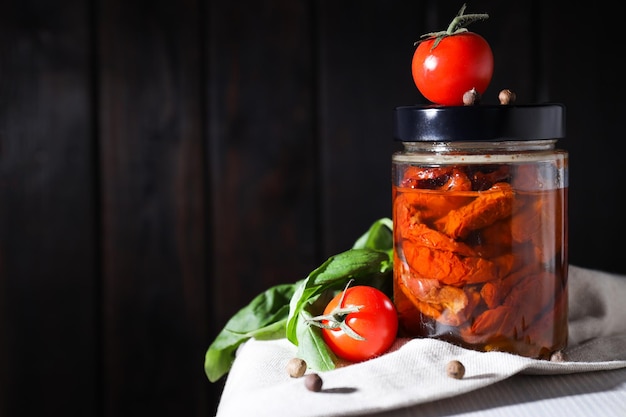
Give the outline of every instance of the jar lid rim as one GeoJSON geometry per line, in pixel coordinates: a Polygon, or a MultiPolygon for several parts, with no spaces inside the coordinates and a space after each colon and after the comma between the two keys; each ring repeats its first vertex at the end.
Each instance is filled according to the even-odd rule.
{"type": "Polygon", "coordinates": [[[422,141],[427,142],[480,141],[518,141],[556,139],[561,139],[565,137],[565,106],[560,103],[547,103],[543,104],[507,105],[440,106],[436,105],[420,106],[399,106],[394,109],[394,127],[393,136],[395,141],[410,142],[422,141]]]}

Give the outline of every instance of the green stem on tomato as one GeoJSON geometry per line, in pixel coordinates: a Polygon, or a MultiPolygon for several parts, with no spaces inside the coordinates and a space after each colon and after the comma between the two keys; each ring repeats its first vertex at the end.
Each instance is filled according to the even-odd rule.
{"type": "Polygon", "coordinates": [[[456,16],[449,25],[445,33],[448,35],[451,35],[462,32],[467,31],[466,26],[476,21],[481,20],[485,20],[489,18],[489,15],[485,13],[477,14],[472,14],[464,15],[466,4],[463,5],[456,16]]]}
{"type": "Polygon", "coordinates": [[[472,23],[481,20],[485,20],[489,18],[489,15],[485,13],[464,14],[466,6],[464,3],[463,5],[455,17],[451,22],[445,31],[431,32],[420,36],[420,40],[415,42],[414,46],[425,40],[436,38],[431,50],[437,47],[443,38],[468,31],[466,27],[472,23]]]}
{"type": "Polygon", "coordinates": [[[350,279],[346,285],[344,290],[336,307],[328,314],[319,315],[305,320],[306,324],[314,325],[321,328],[333,330],[340,329],[350,337],[357,340],[365,340],[365,338],[360,335],[351,328],[350,328],[346,322],[346,317],[350,314],[359,312],[364,306],[363,305],[355,306],[343,307],[343,302],[349,286],[354,280],[350,279]]]}

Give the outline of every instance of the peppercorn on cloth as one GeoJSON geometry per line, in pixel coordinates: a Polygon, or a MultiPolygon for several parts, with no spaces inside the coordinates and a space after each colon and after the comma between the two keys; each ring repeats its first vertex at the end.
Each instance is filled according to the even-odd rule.
{"type": "MultiPolygon", "coordinates": [[[[506,382],[513,376],[529,378],[538,375],[576,375],[593,371],[606,371],[626,368],[626,276],[569,265],[569,344],[565,352],[565,361],[536,360],[502,352],[480,352],[469,350],[436,339],[398,339],[387,354],[371,360],[320,373],[323,383],[321,391],[313,392],[306,388],[303,379],[290,377],[286,370],[287,362],[296,354],[296,347],[285,339],[266,341],[249,340],[238,349],[235,361],[227,377],[217,411],[217,417],[248,416],[261,417],[265,416],[316,417],[384,415],[391,410],[403,410],[422,404],[442,403],[445,398],[459,397],[488,386],[506,386],[506,382]],[[466,366],[463,379],[453,379],[446,374],[446,364],[452,360],[458,360],[466,366]]],[[[621,392],[617,394],[618,407],[611,406],[612,415],[626,415],[626,369],[624,369],[621,392]]],[[[590,393],[598,389],[595,383],[590,393]]],[[[510,388],[509,392],[522,392],[510,388]]],[[[498,407],[507,405],[498,402],[498,407]]],[[[515,402],[525,401],[518,398],[515,402]]]]}

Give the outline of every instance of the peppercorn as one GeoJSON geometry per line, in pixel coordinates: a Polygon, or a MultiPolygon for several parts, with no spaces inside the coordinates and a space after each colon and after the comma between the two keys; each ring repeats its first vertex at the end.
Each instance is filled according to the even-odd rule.
{"type": "Polygon", "coordinates": [[[307,375],[304,377],[304,382],[307,389],[314,392],[319,392],[322,388],[323,382],[320,376],[316,373],[312,373],[307,375]]]}
{"type": "Polygon", "coordinates": [[[566,353],[560,350],[553,353],[552,354],[550,358],[550,361],[555,362],[565,362],[568,360],[567,355],[566,353]]]}
{"type": "Polygon", "coordinates": [[[451,360],[446,366],[446,371],[448,376],[452,378],[458,379],[462,379],[464,376],[465,372],[465,368],[463,364],[459,361],[457,360],[451,360]]]}
{"type": "Polygon", "coordinates": [[[471,89],[464,93],[463,97],[463,101],[464,105],[469,106],[477,104],[479,104],[480,100],[481,97],[479,92],[474,88],[471,89]]]}
{"type": "Polygon", "coordinates": [[[505,105],[512,104],[515,102],[516,98],[516,94],[510,90],[508,89],[504,89],[500,92],[498,97],[501,105],[505,105]]]}
{"type": "Polygon", "coordinates": [[[301,377],[305,374],[307,367],[307,363],[303,359],[297,358],[293,358],[288,361],[286,369],[289,375],[293,378],[297,378],[301,377]]]}

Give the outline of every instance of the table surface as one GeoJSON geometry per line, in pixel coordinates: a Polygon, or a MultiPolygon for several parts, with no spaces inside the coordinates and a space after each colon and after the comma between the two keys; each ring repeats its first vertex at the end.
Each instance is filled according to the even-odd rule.
{"type": "Polygon", "coordinates": [[[433,402],[420,404],[412,407],[368,415],[368,417],[432,417],[449,416],[468,417],[472,416],[489,417],[565,416],[570,417],[626,417],[626,368],[615,370],[544,376],[534,375],[516,375],[499,383],[457,396],[433,402]]]}
{"type": "Polygon", "coordinates": [[[532,360],[498,352],[482,353],[464,349],[435,339],[417,339],[398,344],[391,352],[375,360],[329,374],[323,385],[330,387],[325,398],[314,398],[302,390],[302,386],[286,377],[283,365],[295,355],[296,347],[284,340],[264,341],[250,341],[240,346],[222,396],[222,417],[228,417],[242,410],[258,413],[264,411],[266,416],[283,415],[327,415],[328,410],[335,416],[402,417],[479,416],[483,417],[552,416],[583,417],[626,417],[626,311],[623,304],[626,299],[626,277],[570,266],[569,282],[570,298],[569,321],[570,345],[567,350],[568,361],[561,364],[532,360]],[[454,385],[437,371],[451,359],[461,360],[471,372],[466,374],[467,385],[454,385]],[[338,396],[337,387],[356,387],[360,388],[352,395],[338,396]],[[390,408],[397,406],[415,404],[404,408],[390,408]],[[389,369],[399,370],[391,376],[389,369]]]}

